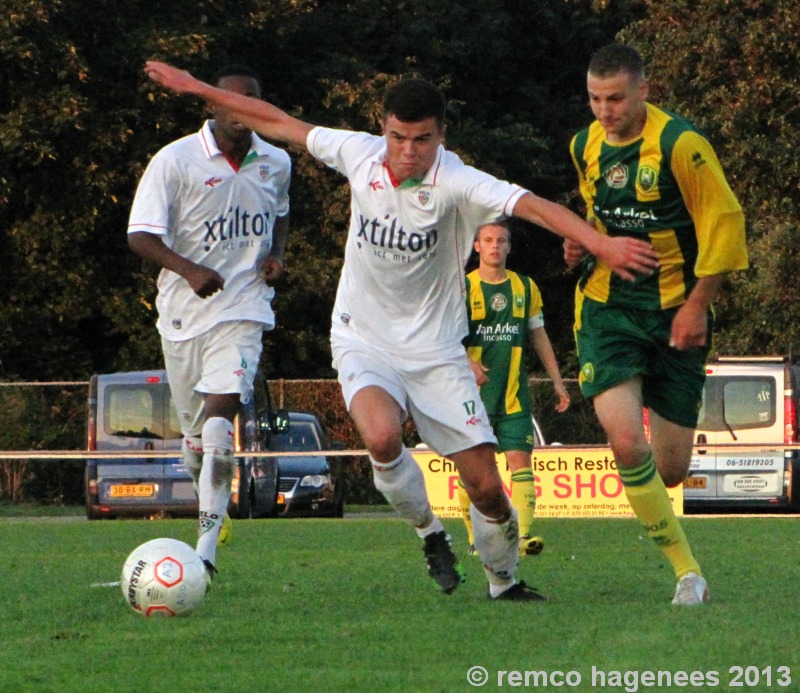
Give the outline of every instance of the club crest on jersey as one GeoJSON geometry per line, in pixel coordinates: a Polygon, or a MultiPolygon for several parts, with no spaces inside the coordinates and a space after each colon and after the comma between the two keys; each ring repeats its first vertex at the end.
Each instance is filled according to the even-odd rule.
{"type": "Polygon", "coordinates": [[[603,175],[606,182],[611,188],[619,189],[624,187],[628,181],[628,169],[627,165],[620,163],[616,163],[607,170],[603,175]]]}
{"type": "Polygon", "coordinates": [[[490,307],[495,311],[500,311],[506,308],[507,304],[506,297],[502,294],[497,293],[493,295],[490,300],[490,307]]]}
{"type": "Polygon", "coordinates": [[[522,308],[524,305],[524,296],[520,295],[515,295],[514,298],[514,303],[517,308],[522,308]]]}
{"type": "Polygon", "coordinates": [[[650,192],[657,186],[658,175],[655,169],[650,166],[645,165],[640,168],[637,175],[637,183],[643,192],[650,192]]]}
{"type": "Polygon", "coordinates": [[[695,169],[699,169],[702,166],[706,164],[706,162],[702,154],[698,150],[692,155],[691,159],[695,169]]]}
{"type": "Polygon", "coordinates": [[[429,190],[419,190],[417,194],[419,201],[421,205],[426,206],[430,202],[431,198],[431,194],[429,190]]]}
{"type": "Polygon", "coordinates": [[[268,164],[260,164],[258,168],[261,179],[265,181],[268,179],[270,172],[270,168],[268,164]]]}

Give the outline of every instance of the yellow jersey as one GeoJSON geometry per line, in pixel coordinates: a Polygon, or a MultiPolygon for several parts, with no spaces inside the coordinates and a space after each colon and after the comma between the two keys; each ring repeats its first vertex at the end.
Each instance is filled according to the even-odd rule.
{"type": "Polygon", "coordinates": [[[743,212],[725,178],[720,164],[708,140],[687,120],[647,103],[647,118],[642,134],[630,142],[610,145],[600,124],[596,121],[575,136],[570,145],[571,155],[579,177],[580,190],[587,207],[587,217],[601,233],[613,236],[630,236],[648,240],[659,253],[660,265],[651,276],[639,275],[633,283],[622,280],[601,262],[591,263],[581,283],[582,294],[598,302],[653,310],[674,308],[683,304],[699,277],[745,269],[748,265],[743,212]]]}

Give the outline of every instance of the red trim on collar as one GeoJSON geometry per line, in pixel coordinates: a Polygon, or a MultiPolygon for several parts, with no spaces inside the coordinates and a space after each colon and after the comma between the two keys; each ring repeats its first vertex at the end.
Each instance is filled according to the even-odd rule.
{"type": "Polygon", "coordinates": [[[237,162],[233,159],[230,156],[230,155],[224,152],[221,152],[223,156],[233,169],[236,173],[237,172],[239,171],[239,166],[237,162]]]}
{"type": "MultiPolygon", "coordinates": [[[[213,149],[210,144],[206,136],[207,131],[205,125],[199,133],[206,155],[209,157],[213,156],[213,149]]],[[[210,132],[210,128],[208,131],[210,132]]]]}
{"type": "Polygon", "coordinates": [[[438,185],[438,179],[440,171],[442,164],[443,152],[441,151],[437,154],[437,159],[435,163],[435,170],[432,179],[432,185],[438,185]]]}
{"type": "Polygon", "coordinates": [[[387,161],[383,161],[382,165],[386,170],[389,177],[390,182],[394,188],[398,188],[401,183],[397,179],[389,166],[387,161]]]}

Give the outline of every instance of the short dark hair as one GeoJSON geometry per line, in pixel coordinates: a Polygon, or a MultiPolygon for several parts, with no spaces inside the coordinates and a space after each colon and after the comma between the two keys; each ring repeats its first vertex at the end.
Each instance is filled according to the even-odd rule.
{"type": "Polygon", "coordinates": [[[507,231],[509,241],[511,241],[512,235],[512,227],[509,218],[502,218],[495,221],[486,223],[481,225],[478,229],[475,235],[475,240],[478,240],[483,229],[488,226],[497,226],[503,228],[507,231]]]}
{"type": "Polygon", "coordinates": [[[217,87],[223,78],[232,76],[253,78],[257,83],[260,90],[264,90],[261,78],[257,72],[251,68],[240,64],[231,64],[223,67],[217,71],[212,79],[211,84],[217,87]]]}
{"type": "Polygon", "coordinates": [[[601,78],[611,77],[621,72],[625,72],[634,77],[640,79],[645,79],[645,67],[641,56],[635,48],[617,43],[613,43],[605,46],[595,52],[590,61],[588,71],[591,75],[601,78]]]}
{"type": "Polygon", "coordinates": [[[384,99],[383,108],[383,118],[394,115],[399,121],[414,123],[433,117],[442,128],[445,123],[446,100],[443,93],[438,87],[424,79],[410,78],[396,83],[387,89],[384,99]]]}

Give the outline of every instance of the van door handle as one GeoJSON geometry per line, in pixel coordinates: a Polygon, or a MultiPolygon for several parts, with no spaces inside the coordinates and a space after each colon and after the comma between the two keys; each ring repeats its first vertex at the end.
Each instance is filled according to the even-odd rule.
{"type": "MultiPolygon", "coordinates": [[[[707,444],[707,439],[706,435],[701,433],[702,434],[698,434],[697,439],[697,444],[699,445],[703,444],[707,444]]],[[[703,449],[704,450],[697,449],[697,453],[702,455],[706,454],[707,450],[703,449]]]]}
{"type": "MultiPolygon", "coordinates": [[[[147,451],[151,451],[154,450],[154,444],[152,441],[148,441],[144,443],[143,449],[147,451]]],[[[151,458],[147,462],[151,462],[155,461],[155,460],[151,458]]]]}

